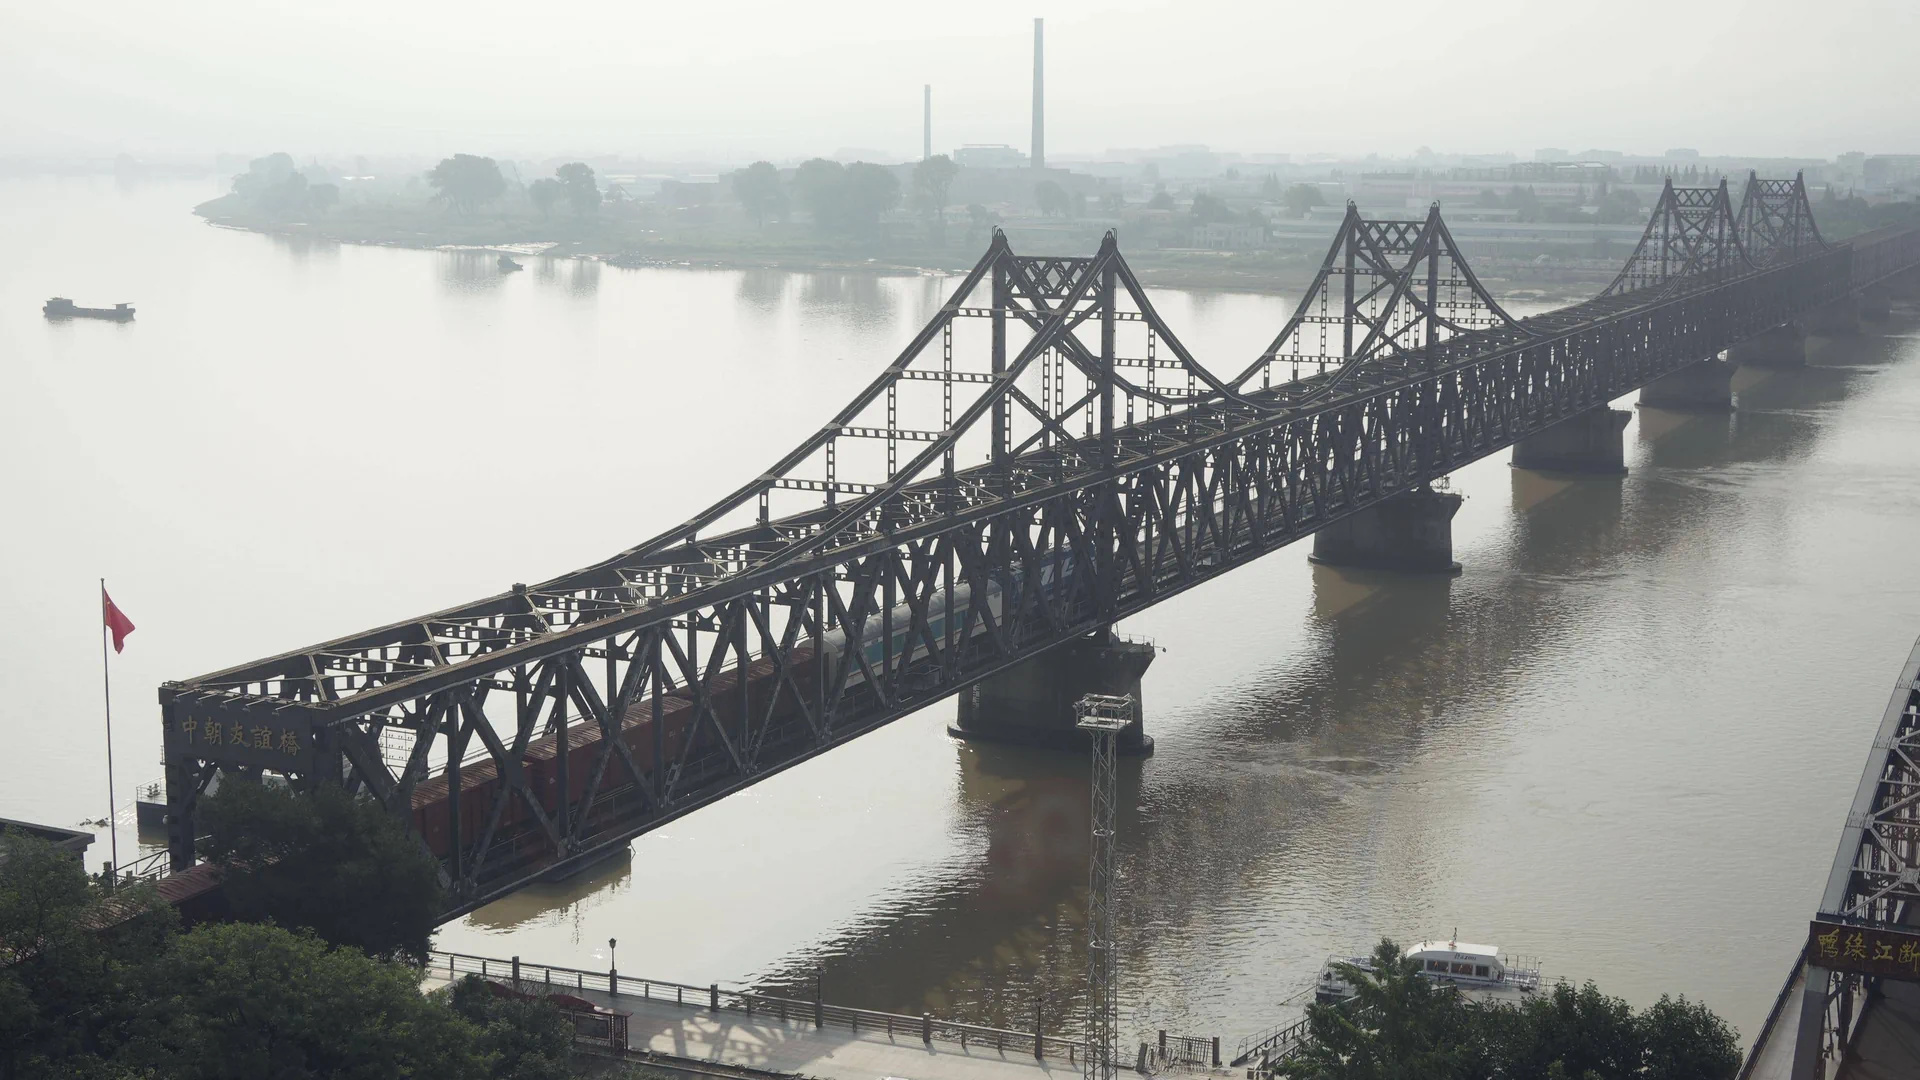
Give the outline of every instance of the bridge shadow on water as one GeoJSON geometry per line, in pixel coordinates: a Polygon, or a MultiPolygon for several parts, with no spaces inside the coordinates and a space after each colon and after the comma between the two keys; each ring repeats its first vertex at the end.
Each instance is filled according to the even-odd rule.
{"type": "MultiPolygon", "coordinates": [[[[1751,512],[1726,474],[1777,472],[1812,455],[1838,407],[1895,357],[1896,342],[1873,336],[1817,343],[1810,368],[1739,374],[1739,413],[1686,415],[1642,409],[1630,477],[1580,480],[1509,469],[1510,510],[1494,538],[1461,555],[1470,568],[1462,578],[1417,578],[1313,568],[1302,643],[1276,643],[1269,661],[1185,701],[1147,695],[1160,755],[1123,765],[1120,830],[1127,999],[1156,1002],[1156,1015],[1135,1015],[1132,1027],[1241,1033],[1222,1016],[1245,1015],[1249,997],[1272,1003],[1311,977],[1329,939],[1384,917],[1376,899],[1423,884],[1378,871],[1422,843],[1420,835],[1383,835],[1380,783],[1428,754],[1438,740],[1497,755],[1507,737],[1497,723],[1519,668],[1570,644],[1610,587],[1661,555],[1711,549],[1714,536],[1751,512]],[[1160,963],[1173,951],[1205,956],[1210,963],[1160,963]]],[[[1085,759],[1074,755],[957,744],[959,804],[969,831],[985,838],[985,853],[877,903],[839,934],[773,968],[762,984],[770,992],[800,993],[820,969],[835,1001],[913,1013],[926,1009],[983,1023],[1026,1027],[1038,1001],[1047,1017],[1076,1016],[1085,961],[1082,931],[1088,823],[1085,759]]],[[[1299,546],[1265,566],[1300,557],[1299,546]]]]}

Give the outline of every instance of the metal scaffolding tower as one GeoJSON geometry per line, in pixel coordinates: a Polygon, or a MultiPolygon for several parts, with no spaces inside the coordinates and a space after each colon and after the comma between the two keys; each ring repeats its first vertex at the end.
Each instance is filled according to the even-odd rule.
{"type": "Polygon", "coordinates": [[[1088,968],[1086,1046],[1083,1070],[1084,1080],[1113,1080],[1116,1076],[1116,952],[1112,914],[1113,889],[1115,874],[1116,736],[1134,717],[1135,699],[1130,695],[1087,694],[1076,703],[1077,727],[1088,732],[1092,746],[1090,872],[1088,906],[1088,968]]]}

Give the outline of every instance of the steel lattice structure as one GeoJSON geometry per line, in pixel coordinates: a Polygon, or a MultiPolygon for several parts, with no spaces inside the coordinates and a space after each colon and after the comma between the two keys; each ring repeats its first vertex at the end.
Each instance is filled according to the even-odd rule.
{"type": "Polygon", "coordinates": [[[1132,696],[1089,694],[1076,703],[1077,726],[1091,735],[1089,885],[1087,905],[1088,971],[1083,1080],[1113,1080],[1117,1075],[1117,966],[1118,952],[1113,909],[1116,868],[1117,735],[1135,718],[1136,702],[1132,696]]]}
{"type": "MultiPolygon", "coordinates": [[[[445,866],[456,916],[546,871],[578,862],[1058,645],[1122,618],[1794,317],[1920,261],[1920,232],[1895,232],[1755,264],[1732,242],[1674,242],[1671,229],[1698,199],[1673,189],[1622,279],[1639,283],[1542,316],[1512,319],[1475,279],[1436,210],[1419,221],[1368,221],[1350,207],[1309,293],[1268,349],[1229,379],[1201,367],[1159,315],[1110,234],[1091,258],[1020,257],[1000,234],[933,319],[842,413],[763,473],[695,517],[599,564],[460,606],[161,687],[172,858],[178,868],[195,858],[194,804],[217,769],[282,772],[304,785],[343,782],[408,817],[445,866]]],[[[1716,230],[1730,220],[1724,187],[1710,191],[1716,230]]]]}
{"type": "MultiPolygon", "coordinates": [[[[1887,927],[1911,932],[1920,914],[1920,643],[1916,643],[1895,685],[1849,813],[1819,910],[1820,918],[1865,927],[1887,927]]],[[[1880,978],[1822,968],[1816,957],[1808,956],[1795,1047],[1793,1077],[1810,1079],[1823,1073],[1822,1061],[1841,1058],[1880,978]]]]}

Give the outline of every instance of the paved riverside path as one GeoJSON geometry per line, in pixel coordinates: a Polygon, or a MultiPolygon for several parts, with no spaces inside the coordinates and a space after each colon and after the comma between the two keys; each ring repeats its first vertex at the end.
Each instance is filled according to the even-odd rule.
{"type": "MultiPolygon", "coordinates": [[[[802,1023],[727,1009],[712,1014],[704,999],[696,1005],[624,994],[616,998],[597,990],[556,985],[552,988],[629,1014],[628,1048],[694,1061],[831,1080],[886,1080],[1067,1080],[1081,1076],[1080,1065],[1064,1060],[1036,1061],[1030,1041],[1017,1046],[1010,1042],[1004,1051],[972,1043],[966,1048],[937,1039],[930,1044],[922,1042],[918,1029],[888,1035],[884,1029],[854,1033],[840,1028],[814,1029],[810,1017],[802,1023]]],[[[428,970],[423,988],[430,990],[449,984],[447,971],[428,970]]]]}

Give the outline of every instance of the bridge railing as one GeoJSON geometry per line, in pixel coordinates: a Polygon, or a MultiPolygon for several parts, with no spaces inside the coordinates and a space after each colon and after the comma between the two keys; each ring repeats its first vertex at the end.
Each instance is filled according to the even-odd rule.
{"type": "Polygon", "coordinates": [[[726,988],[713,983],[705,986],[619,974],[433,950],[424,973],[453,979],[469,973],[524,989],[528,986],[603,993],[615,999],[629,998],[715,1012],[727,1011],[776,1022],[810,1024],[820,1030],[835,1028],[855,1034],[883,1034],[890,1038],[917,1037],[928,1046],[937,1041],[961,1047],[1030,1053],[1038,1060],[1054,1059],[1076,1064],[1082,1047],[1080,1039],[940,1019],[928,1013],[915,1016],[726,988]]]}

